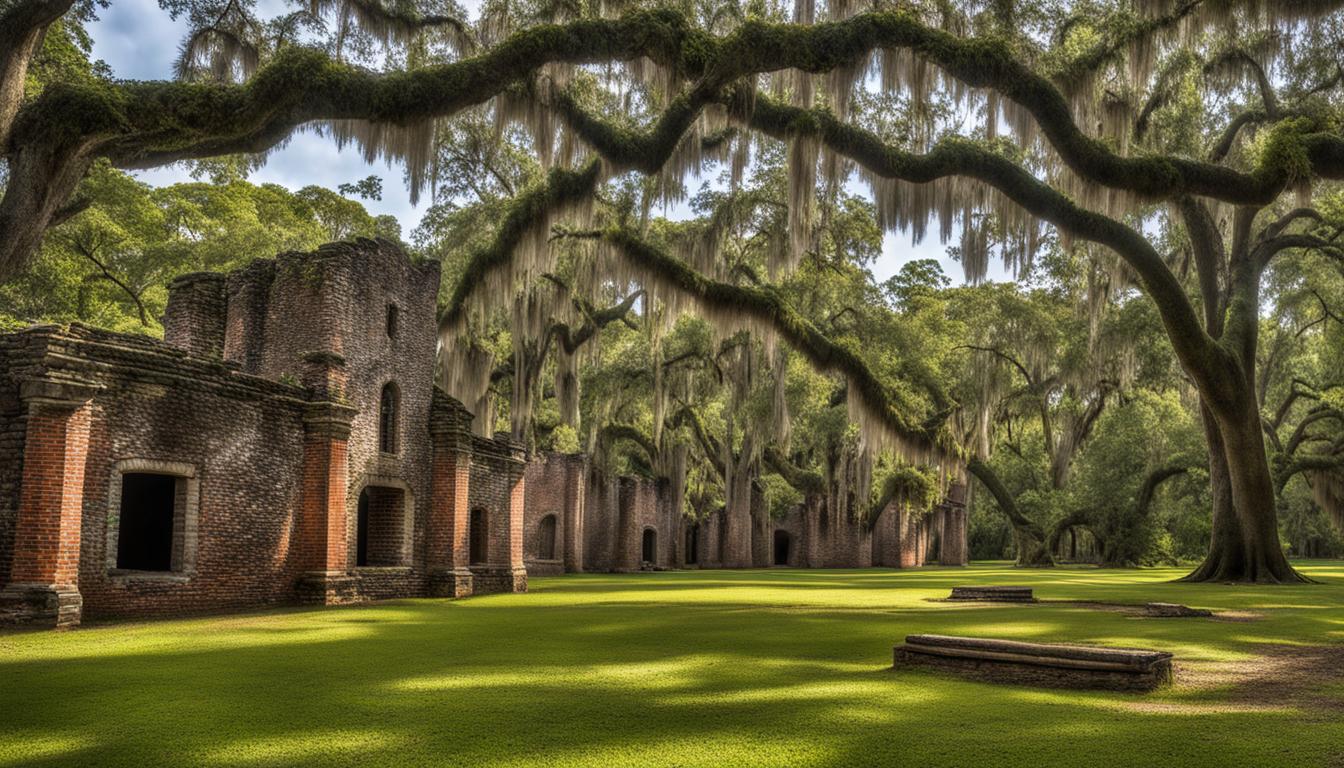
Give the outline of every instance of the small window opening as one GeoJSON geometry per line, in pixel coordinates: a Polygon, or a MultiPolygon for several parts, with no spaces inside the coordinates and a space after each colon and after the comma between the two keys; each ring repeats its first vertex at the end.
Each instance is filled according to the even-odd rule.
{"type": "Polygon", "coordinates": [[[398,332],[399,316],[399,308],[394,304],[388,304],[386,312],[386,333],[389,338],[395,338],[398,332]]]}
{"type": "Polygon", "coordinates": [[[117,569],[148,571],[171,571],[180,569],[182,532],[182,502],[185,492],[180,478],[170,475],[142,473],[127,473],[122,476],[120,519],[118,524],[116,565],[117,569]]]}
{"type": "Polygon", "coordinates": [[[473,565],[486,564],[488,557],[488,513],[484,508],[473,509],[470,518],[469,541],[469,563],[473,565]]]}
{"type": "Polygon", "coordinates": [[[383,388],[380,400],[379,421],[379,446],[381,451],[385,453],[394,453],[398,452],[397,429],[399,395],[396,385],[393,383],[389,383],[383,388]]]}

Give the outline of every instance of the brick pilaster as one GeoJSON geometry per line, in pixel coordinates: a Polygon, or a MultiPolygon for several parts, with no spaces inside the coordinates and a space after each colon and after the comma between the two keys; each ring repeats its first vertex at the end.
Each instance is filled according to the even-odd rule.
{"type": "Polygon", "coordinates": [[[354,582],[348,572],[347,537],[348,440],[355,409],[330,401],[309,403],[304,415],[305,430],[299,515],[295,551],[302,574],[298,586],[299,597],[304,603],[335,604],[353,601],[355,597],[354,582]]]}
{"type": "Polygon", "coordinates": [[[567,455],[565,464],[564,521],[563,528],[564,532],[563,551],[564,567],[567,572],[582,572],[584,560],[584,514],[586,502],[585,494],[588,472],[587,459],[578,459],[567,455]]]}
{"type": "Polygon", "coordinates": [[[524,561],[525,500],[525,460],[520,446],[516,451],[514,466],[510,467],[510,489],[507,512],[503,521],[501,536],[492,538],[491,564],[499,567],[504,581],[505,591],[527,592],[527,574],[524,561]]]}
{"type": "Polygon", "coordinates": [[[8,585],[0,594],[0,614],[13,621],[58,627],[76,627],[82,616],[82,599],[78,587],[79,578],[84,477],[91,419],[90,399],[97,387],[86,383],[34,378],[21,384],[21,396],[28,406],[23,468],[15,540],[8,585]]]}
{"type": "Polygon", "coordinates": [[[470,552],[470,494],[471,456],[470,414],[436,388],[433,394],[430,425],[432,443],[430,507],[426,530],[425,557],[428,573],[428,591],[432,597],[465,597],[474,593],[473,577],[469,568],[470,552]]]}

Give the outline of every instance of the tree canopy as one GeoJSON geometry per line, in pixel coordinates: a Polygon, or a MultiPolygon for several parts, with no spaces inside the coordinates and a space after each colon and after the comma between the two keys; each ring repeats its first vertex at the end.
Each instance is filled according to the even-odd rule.
{"type": "MultiPolygon", "coordinates": [[[[812,493],[859,517],[897,496],[923,500],[933,488],[972,473],[1011,525],[1019,558],[1046,562],[1083,529],[1110,563],[1144,560],[1150,519],[1194,478],[1204,481],[1211,543],[1195,580],[1295,581],[1280,541],[1280,519],[1308,497],[1334,514],[1343,498],[1337,365],[1344,151],[1341,117],[1343,2],[1210,0],[832,3],[562,3],[489,0],[473,25],[453,3],[359,0],[309,4],[267,20],[246,0],[163,0],[164,10],[192,22],[174,81],[118,82],[85,55],[93,4],[59,0],[0,2],[0,141],[8,167],[0,207],[0,280],[34,280],[64,251],[148,325],[147,293],[167,262],[212,264],[207,248],[181,249],[163,234],[164,205],[115,171],[197,160],[245,167],[301,129],[404,163],[408,188],[435,201],[413,242],[422,254],[445,260],[442,383],[477,411],[483,432],[504,413],[515,438],[638,448],[626,458],[689,488],[693,458],[731,512],[753,482],[782,500],[812,493]],[[951,288],[931,265],[914,262],[880,286],[869,269],[886,232],[920,241],[934,228],[972,286],[951,288]],[[619,395],[585,408],[585,391],[639,393],[649,412],[623,412],[619,395]],[[1147,446],[1120,437],[1146,420],[1171,433],[1147,446]],[[981,285],[994,258],[1019,286],[981,285]],[[789,427],[800,416],[826,421],[799,443],[789,427]],[[689,202],[692,217],[673,222],[652,211],[689,202]]],[[[381,228],[333,192],[296,194],[329,238],[381,228]]],[[[198,191],[215,204],[242,194],[269,217],[292,202],[237,180],[198,191]]],[[[372,196],[379,188],[368,179],[342,191],[372,196]]]]}

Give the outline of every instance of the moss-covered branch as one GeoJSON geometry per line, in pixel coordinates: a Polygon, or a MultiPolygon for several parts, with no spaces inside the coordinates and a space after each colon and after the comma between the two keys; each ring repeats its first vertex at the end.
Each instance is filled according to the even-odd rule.
{"type": "MultiPolygon", "coordinates": [[[[1192,193],[1240,204],[1264,204],[1275,198],[1301,169],[1287,167],[1278,153],[1266,153],[1262,166],[1250,173],[1175,157],[1121,157],[1075,125],[1067,100],[1049,79],[1033,70],[1004,39],[963,38],[924,25],[916,14],[902,10],[865,13],[842,22],[812,25],[769,24],[750,20],[725,37],[715,37],[691,27],[677,12],[661,10],[635,13],[618,20],[584,20],[525,29],[479,55],[449,64],[378,74],[342,64],[315,50],[288,47],[244,85],[173,83],[56,84],[18,112],[6,149],[13,175],[35,174],[11,184],[0,207],[0,279],[8,278],[31,257],[41,232],[74,189],[60,184],[53,204],[9,199],[48,184],[53,174],[83,170],[99,156],[127,168],[150,167],[184,159],[267,150],[307,121],[360,120],[403,126],[450,115],[489,99],[551,62],[588,63],[649,58],[696,86],[674,100],[651,144],[666,151],[705,102],[726,86],[753,74],[790,68],[819,73],[858,64],[879,48],[905,48],[973,87],[992,89],[1029,111],[1065,163],[1087,181],[1156,199],[1192,193]],[[17,162],[24,152],[45,159],[17,162]]],[[[1294,158],[1304,157],[1315,175],[1330,178],[1344,177],[1344,138],[1303,125],[1293,129],[1294,158]]],[[[614,134],[594,144],[614,161],[641,168],[660,167],[667,157],[614,134]]]]}
{"type": "Polygon", "coordinates": [[[705,307],[766,325],[820,369],[843,374],[861,399],[868,412],[881,420],[894,436],[912,445],[938,450],[947,447],[922,425],[901,412],[892,394],[854,350],[830,340],[795,310],[772,288],[743,287],[710,280],[679,260],[666,254],[628,230],[613,228],[598,232],[576,233],[572,236],[601,239],[626,261],[629,267],[664,286],[693,298],[705,307]]]}

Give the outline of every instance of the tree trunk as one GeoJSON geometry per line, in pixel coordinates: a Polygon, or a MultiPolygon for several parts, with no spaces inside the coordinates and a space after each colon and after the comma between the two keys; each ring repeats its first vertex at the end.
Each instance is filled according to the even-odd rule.
{"type": "Polygon", "coordinates": [[[1017,507],[1015,499],[990,467],[978,458],[973,458],[968,461],[967,468],[970,473],[978,478],[995,499],[1000,509],[1008,519],[1013,528],[1018,551],[1017,565],[1028,567],[1052,567],[1054,563],[1044,532],[1039,526],[1024,515],[1017,507]]]}
{"type": "Polygon", "coordinates": [[[1248,390],[1244,409],[1220,419],[1201,402],[1201,415],[1209,450],[1209,467],[1213,506],[1212,531],[1210,549],[1205,561],[1182,581],[1296,583],[1307,581],[1290,566],[1279,542],[1274,488],[1264,447],[1258,409],[1254,407],[1253,390],[1248,390]]]}

